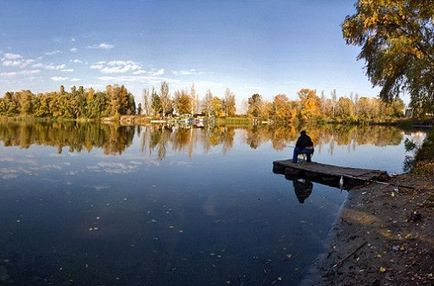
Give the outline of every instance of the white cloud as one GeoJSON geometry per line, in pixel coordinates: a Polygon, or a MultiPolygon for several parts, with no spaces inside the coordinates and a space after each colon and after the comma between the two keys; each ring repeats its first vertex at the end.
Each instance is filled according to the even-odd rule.
{"type": "Polygon", "coordinates": [[[159,76],[164,74],[165,73],[165,69],[162,68],[157,71],[152,73],[153,76],[159,76]]]}
{"type": "Polygon", "coordinates": [[[0,76],[5,77],[14,77],[18,75],[32,75],[37,74],[41,72],[42,71],[38,69],[35,69],[31,70],[23,70],[16,72],[4,72],[0,73],[0,76]]]}
{"type": "Polygon", "coordinates": [[[194,69],[188,69],[190,70],[185,70],[173,71],[171,72],[175,75],[182,75],[180,76],[187,75],[193,75],[191,74],[196,73],[196,70],[194,69]]]}
{"type": "Polygon", "coordinates": [[[70,60],[70,62],[74,63],[78,63],[81,64],[84,62],[78,59],[73,59],[75,60],[70,60]]]}
{"type": "Polygon", "coordinates": [[[59,50],[55,50],[53,51],[45,52],[45,55],[51,56],[50,55],[60,54],[62,52],[59,50]]]}
{"type": "Polygon", "coordinates": [[[70,49],[70,52],[77,52],[78,49],[74,47],[70,49]]]}
{"type": "Polygon", "coordinates": [[[47,66],[46,64],[45,69],[50,70],[61,70],[66,68],[66,65],[64,64],[56,65],[50,64],[48,65],[47,66]]]}
{"type": "Polygon", "coordinates": [[[98,48],[103,49],[110,49],[114,47],[114,45],[105,43],[100,43],[102,44],[98,45],[98,48]]]}
{"type": "Polygon", "coordinates": [[[16,60],[24,58],[21,55],[12,53],[6,53],[5,52],[4,57],[2,60],[4,59],[9,60],[16,60]]]}
{"type": "Polygon", "coordinates": [[[5,53],[3,57],[1,59],[2,65],[6,67],[16,67],[23,68],[30,64],[34,62],[34,60],[32,59],[26,59],[22,56],[18,54],[10,53],[5,53]]]}
{"type": "Polygon", "coordinates": [[[95,69],[100,71],[100,72],[109,74],[112,73],[123,73],[140,70],[141,68],[139,64],[134,62],[135,61],[122,61],[119,60],[115,61],[108,61],[110,62],[102,61],[98,62],[95,64],[90,66],[91,69],[95,69]]]}
{"type": "Polygon", "coordinates": [[[170,81],[171,84],[179,84],[179,80],[170,80],[166,78],[162,77],[145,75],[126,75],[124,76],[106,76],[98,77],[98,79],[102,81],[123,83],[129,82],[133,82],[146,83],[153,84],[155,85],[160,83],[163,81],[170,81]]]}
{"type": "Polygon", "coordinates": [[[102,49],[106,50],[114,48],[114,45],[106,43],[103,42],[98,45],[96,44],[97,45],[88,46],[88,48],[93,49],[102,49]]]}
{"type": "Polygon", "coordinates": [[[62,69],[59,71],[64,72],[72,72],[75,70],[72,68],[68,68],[66,69],[62,69]]]}
{"type": "Polygon", "coordinates": [[[141,69],[140,70],[134,71],[133,74],[135,75],[146,74],[147,72],[145,70],[141,69]]]}
{"type": "Polygon", "coordinates": [[[96,165],[92,166],[87,166],[88,170],[100,173],[101,172],[105,172],[111,174],[126,174],[131,173],[136,171],[138,166],[133,164],[116,163],[104,162],[100,162],[96,165]]]}
{"type": "Polygon", "coordinates": [[[81,80],[78,78],[71,78],[70,81],[73,82],[77,82],[81,80]]]}
{"type": "Polygon", "coordinates": [[[32,67],[35,68],[42,68],[45,66],[41,63],[35,63],[37,64],[33,64],[32,67]]]}
{"type": "Polygon", "coordinates": [[[64,81],[68,79],[68,77],[67,77],[54,76],[50,78],[51,80],[56,81],[64,81]]]}
{"type": "Polygon", "coordinates": [[[74,37],[72,38],[71,39],[72,42],[76,42],[76,40],[74,37]]]}

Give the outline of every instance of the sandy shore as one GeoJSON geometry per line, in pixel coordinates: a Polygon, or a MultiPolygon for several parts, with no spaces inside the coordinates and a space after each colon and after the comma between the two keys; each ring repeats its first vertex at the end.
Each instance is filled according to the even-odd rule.
{"type": "Polygon", "coordinates": [[[392,178],[387,185],[374,183],[350,190],[348,198],[341,210],[339,218],[331,230],[329,247],[314,266],[309,276],[301,285],[434,285],[434,176],[419,176],[411,174],[404,174],[392,178]]]}

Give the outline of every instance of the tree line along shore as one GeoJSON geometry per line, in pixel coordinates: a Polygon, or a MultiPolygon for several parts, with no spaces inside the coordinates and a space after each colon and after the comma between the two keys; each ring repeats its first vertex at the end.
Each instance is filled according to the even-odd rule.
{"type": "Polygon", "coordinates": [[[337,97],[335,89],[328,97],[322,91],[319,96],[315,90],[306,88],[298,91],[296,100],[290,100],[286,94],[278,94],[270,101],[265,99],[258,93],[251,95],[244,104],[244,113],[237,112],[235,94],[229,89],[220,97],[213,94],[209,89],[201,100],[193,84],[190,89],[177,90],[170,94],[168,82],[162,82],[158,88],[145,89],[139,103],[136,104],[135,98],[124,85],[109,85],[103,90],[98,91],[94,89],[74,86],[68,91],[62,86],[56,91],[52,91],[35,94],[29,90],[7,92],[0,99],[0,116],[7,117],[42,118],[77,120],[104,120],[117,121],[122,119],[135,122],[145,122],[155,120],[167,121],[182,117],[186,118],[199,117],[204,120],[221,120],[237,123],[262,122],[282,124],[309,123],[324,123],[328,122],[343,123],[381,123],[397,121],[403,118],[405,105],[401,99],[395,99],[388,101],[351,94],[350,97],[337,97]]]}

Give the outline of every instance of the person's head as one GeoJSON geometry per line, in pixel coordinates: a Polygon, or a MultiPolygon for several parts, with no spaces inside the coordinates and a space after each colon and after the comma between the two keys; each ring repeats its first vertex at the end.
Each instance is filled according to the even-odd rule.
{"type": "Polygon", "coordinates": [[[302,135],[306,135],[306,131],[304,130],[299,133],[302,135]]]}

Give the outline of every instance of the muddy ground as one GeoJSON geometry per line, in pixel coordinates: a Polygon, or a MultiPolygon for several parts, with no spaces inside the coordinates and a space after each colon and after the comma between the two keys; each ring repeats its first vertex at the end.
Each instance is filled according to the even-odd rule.
{"type": "Polygon", "coordinates": [[[403,174],[392,178],[387,185],[373,183],[350,190],[348,199],[341,211],[340,217],[331,232],[330,247],[314,266],[311,274],[302,285],[434,285],[434,176],[426,175],[403,174]]]}

